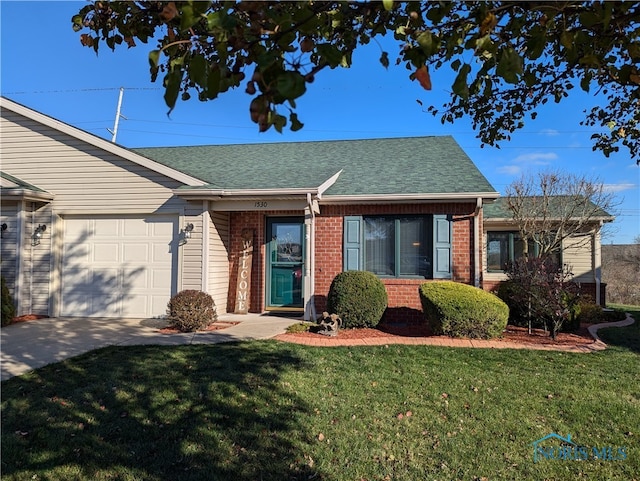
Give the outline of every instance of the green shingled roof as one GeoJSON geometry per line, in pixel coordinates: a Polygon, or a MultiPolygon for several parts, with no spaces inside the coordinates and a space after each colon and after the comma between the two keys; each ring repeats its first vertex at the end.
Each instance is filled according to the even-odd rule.
{"type": "MultiPolygon", "coordinates": [[[[498,219],[512,219],[512,214],[507,207],[507,199],[503,197],[497,199],[493,202],[484,206],[483,209],[483,215],[485,220],[498,219]]],[[[549,210],[555,216],[560,217],[562,206],[567,204],[564,201],[560,203],[561,199],[566,199],[566,196],[557,196],[550,199],[549,210]]],[[[613,220],[613,216],[591,202],[587,210],[592,211],[596,214],[591,217],[606,218],[613,220]]]]}
{"type": "Polygon", "coordinates": [[[147,148],[131,149],[139,154],[208,183],[206,188],[231,190],[236,189],[267,189],[316,188],[338,172],[343,171],[334,185],[325,192],[325,196],[346,195],[469,193],[494,193],[494,189],[452,137],[448,136],[403,138],[231,145],[147,148]]]}

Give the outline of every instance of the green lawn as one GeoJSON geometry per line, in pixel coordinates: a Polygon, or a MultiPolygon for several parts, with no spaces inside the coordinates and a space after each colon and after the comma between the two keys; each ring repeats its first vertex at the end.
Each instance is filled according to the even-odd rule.
{"type": "MultiPolygon", "coordinates": [[[[429,346],[388,346],[361,348],[313,348],[270,341],[207,346],[159,347],[123,347],[102,349],[2,383],[2,479],[39,480],[359,480],[544,479],[640,480],[640,329],[634,326],[605,334],[616,343],[604,352],[585,354],[531,351],[436,348],[429,346]],[[586,447],[624,449],[625,460],[533,460],[533,442],[554,431],[586,447]]],[[[545,446],[559,447],[552,439],[545,446]]]]}

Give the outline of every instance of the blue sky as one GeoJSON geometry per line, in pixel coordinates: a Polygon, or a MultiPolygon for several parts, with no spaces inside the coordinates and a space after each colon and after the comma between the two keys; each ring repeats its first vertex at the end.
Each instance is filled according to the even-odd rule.
{"type": "Polygon", "coordinates": [[[378,62],[382,49],[375,41],[356,54],[352,68],[321,72],[298,103],[298,116],[305,125],[300,132],[269,132],[260,134],[248,115],[249,96],[242,89],[224,94],[214,101],[202,103],[193,98],[187,102],[178,101],[176,108],[168,118],[161,83],[150,83],[147,55],[156,43],[140,44],[132,49],[122,48],[113,53],[104,44],[98,57],[91,49],[80,46],[79,35],[71,29],[71,17],[83,6],[84,2],[30,2],[1,0],[0,5],[1,28],[0,87],[2,95],[28,107],[109,140],[112,135],[107,129],[113,127],[120,86],[125,88],[122,109],[117,138],[118,143],[128,148],[174,145],[196,145],[351,139],[437,135],[452,135],[497,190],[502,193],[509,184],[523,173],[550,169],[597,177],[615,194],[619,203],[616,221],[608,227],[603,243],[630,244],[640,233],[640,169],[625,151],[607,157],[591,150],[590,129],[579,125],[583,111],[591,106],[593,98],[576,88],[570,98],[559,104],[548,104],[541,108],[536,121],[527,121],[526,126],[498,149],[480,145],[467,120],[445,125],[424,111],[429,104],[441,105],[452,82],[449,68],[432,73],[433,90],[428,92],[407,78],[410,72],[394,64],[397,48],[395,43],[384,43],[392,64],[387,71],[378,62]]]}

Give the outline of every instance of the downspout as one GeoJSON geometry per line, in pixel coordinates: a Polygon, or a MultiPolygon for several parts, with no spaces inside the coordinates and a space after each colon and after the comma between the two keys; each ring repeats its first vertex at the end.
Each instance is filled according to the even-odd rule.
{"type": "Polygon", "coordinates": [[[317,319],[314,299],[315,285],[313,273],[315,265],[315,212],[311,193],[307,193],[307,206],[305,214],[305,254],[304,291],[305,295],[304,297],[305,303],[304,320],[308,321],[317,319]]]}
{"type": "Polygon", "coordinates": [[[476,207],[474,213],[473,219],[474,223],[474,287],[480,287],[480,251],[481,227],[479,220],[479,215],[481,211],[482,207],[482,198],[478,197],[476,201],[476,207]]]}
{"type": "Polygon", "coordinates": [[[26,230],[26,218],[25,220],[26,202],[21,199],[17,206],[16,225],[16,260],[13,297],[14,303],[17,308],[16,315],[30,314],[30,312],[26,312],[24,308],[23,294],[24,290],[24,280],[25,254],[26,250],[24,241],[26,230]]]}
{"type": "Polygon", "coordinates": [[[201,215],[202,231],[202,238],[201,249],[202,253],[201,280],[201,290],[204,292],[209,293],[210,267],[210,252],[209,247],[210,243],[209,218],[209,203],[207,200],[203,200],[202,207],[203,211],[201,215]]]}
{"type": "Polygon", "coordinates": [[[601,294],[600,290],[601,286],[601,245],[600,234],[603,223],[601,220],[598,227],[595,231],[592,237],[593,266],[595,285],[595,301],[596,305],[601,305],[601,294]]]}

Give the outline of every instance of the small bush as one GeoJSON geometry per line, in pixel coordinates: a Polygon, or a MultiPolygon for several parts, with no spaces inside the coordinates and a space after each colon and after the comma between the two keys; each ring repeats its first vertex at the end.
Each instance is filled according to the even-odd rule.
{"type": "Polygon", "coordinates": [[[4,277],[0,277],[1,287],[1,310],[0,325],[4,326],[8,325],[12,323],[16,313],[14,304],[4,277]]]}
{"type": "Polygon", "coordinates": [[[171,327],[175,328],[182,332],[191,332],[205,328],[217,320],[217,313],[214,301],[210,295],[204,292],[195,290],[184,290],[172,297],[169,302],[167,312],[171,327]]]}
{"type": "Polygon", "coordinates": [[[344,328],[374,327],[378,325],[387,307],[388,297],[384,285],[376,275],[367,271],[348,271],[340,273],[333,279],[329,292],[327,302],[327,311],[336,314],[342,319],[344,328]]]}
{"type": "Polygon", "coordinates": [[[286,330],[287,333],[297,333],[308,332],[313,325],[314,327],[314,323],[304,322],[300,322],[295,324],[294,324],[287,327],[286,330]]]}
{"type": "Polygon", "coordinates": [[[581,323],[586,323],[591,324],[601,322],[603,322],[603,311],[602,307],[594,303],[588,302],[583,302],[578,304],[578,309],[577,320],[581,323]]]}
{"type": "Polygon", "coordinates": [[[475,287],[450,281],[436,281],[422,284],[419,289],[422,306],[425,317],[434,334],[442,334],[454,337],[485,338],[484,339],[500,336],[506,327],[509,315],[509,307],[495,295],[475,287]]]}

